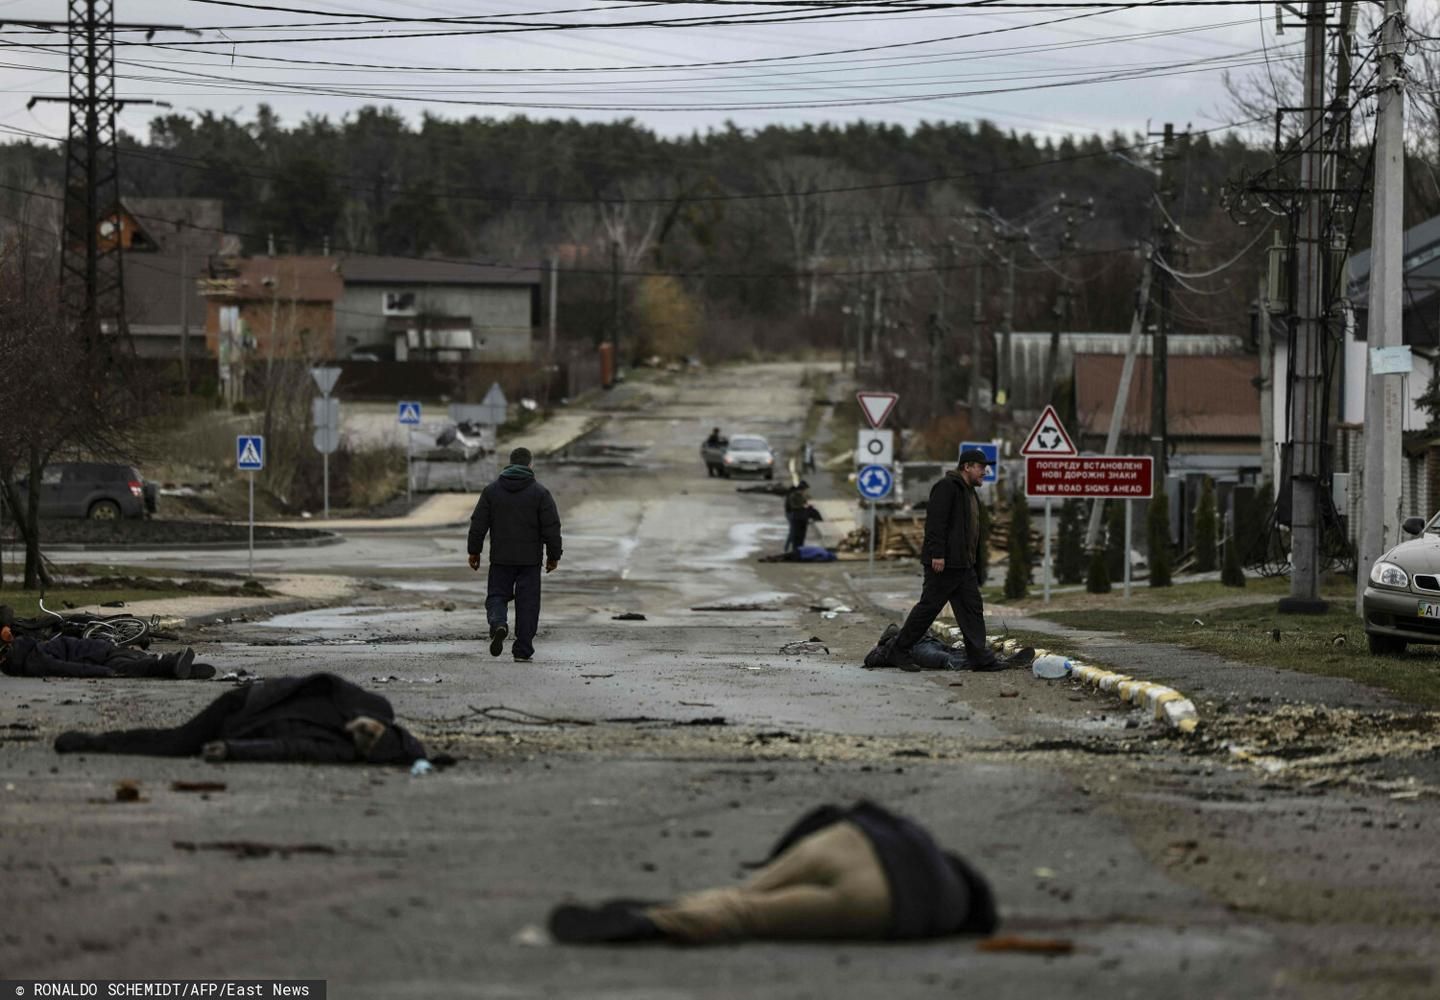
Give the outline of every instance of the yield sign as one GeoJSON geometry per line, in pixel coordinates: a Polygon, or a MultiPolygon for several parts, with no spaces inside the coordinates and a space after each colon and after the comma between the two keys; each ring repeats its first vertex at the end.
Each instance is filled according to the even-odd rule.
{"type": "Polygon", "coordinates": [[[898,401],[898,394],[887,392],[857,392],[856,396],[862,411],[872,428],[878,429],[883,425],[898,401]]]}
{"type": "Polygon", "coordinates": [[[1052,406],[1047,406],[1034,426],[1020,452],[1023,456],[1076,456],[1078,452],[1052,406]]]}

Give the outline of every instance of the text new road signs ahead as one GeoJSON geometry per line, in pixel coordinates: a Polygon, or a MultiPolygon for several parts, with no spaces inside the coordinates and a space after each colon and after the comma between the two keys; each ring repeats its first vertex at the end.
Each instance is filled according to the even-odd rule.
{"type": "Polygon", "coordinates": [[[241,471],[262,471],[264,466],[264,437],[260,435],[237,435],[236,444],[236,456],[237,468],[241,471]]]}
{"type": "Polygon", "coordinates": [[[1153,458],[1149,456],[1109,456],[1061,457],[1027,456],[1026,461],[1026,496],[1032,498],[1144,499],[1152,497],[1153,458]]]}

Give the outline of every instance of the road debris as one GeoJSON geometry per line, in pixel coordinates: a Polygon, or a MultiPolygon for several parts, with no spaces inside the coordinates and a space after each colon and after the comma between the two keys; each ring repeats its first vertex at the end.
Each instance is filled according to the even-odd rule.
{"type": "Polygon", "coordinates": [[[141,796],[140,781],[133,779],[122,779],[116,782],[114,797],[115,802],[145,802],[149,800],[141,796]]]}
{"type": "Polygon", "coordinates": [[[830,650],[819,636],[813,636],[806,640],[795,641],[783,645],[779,650],[781,655],[824,653],[829,656],[830,650]]]}
{"type": "Polygon", "coordinates": [[[619,621],[647,621],[646,615],[634,612],[626,612],[612,616],[612,620],[619,621]]]}
{"type": "Polygon", "coordinates": [[[326,855],[337,855],[337,851],[328,845],[313,843],[289,844],[276,844],[257,841],[241,840],[201,842],[178,840],[171,844],[176,849],[190,852],[217,851],[228,853],[238,859],[251,859],[268,857],[276,853],[283,859],[287,859],[293,854],[326,855]]]}
{"type": "Polygon", "coordinates": [[[1015,935],[1006,935],[987,938],[977,944],[978,950],[993,953],[1011,952],[1050,955],[1071,954],[1075,951],[1073,942],[1067,939],[1049,938],[1034,938],[1015,935]]]}
{"type": "Polygon", "coordinates": [[[177,780],[172,782],[170,787],[172,791],[187,793],[205,793],[222,792],[227,790],[227,784],[223,782],[211,781],[185,781],[177,780]]]}

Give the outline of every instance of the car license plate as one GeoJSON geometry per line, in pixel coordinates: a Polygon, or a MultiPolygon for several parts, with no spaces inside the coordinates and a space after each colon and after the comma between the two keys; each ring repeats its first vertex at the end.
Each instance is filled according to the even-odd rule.
{"type": "Polygon", "coordinates": [[[1423,618],[1433,618],[1440,619],[1440,604],[1432,603],[1421,601],[1418,604],[1417,616],[1423,618]]]}

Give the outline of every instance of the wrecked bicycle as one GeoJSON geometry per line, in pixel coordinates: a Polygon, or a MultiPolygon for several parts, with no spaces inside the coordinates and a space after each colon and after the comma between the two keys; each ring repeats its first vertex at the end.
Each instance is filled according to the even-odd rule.
{"type": "Polygon", "coordinates": [[[9,623],[12,630],[27,633],[40,639],[63,635],[79,638],[99,638],[108,640],[118,646],[148,647],[152,638],[161,638],[159,616],[152,616],[148,619],[128,614],[98,615],[87,612],[62,614],[46,607],[42,598],[39,603],[40,614],[32,618],[17,618],[9,623]]]}

